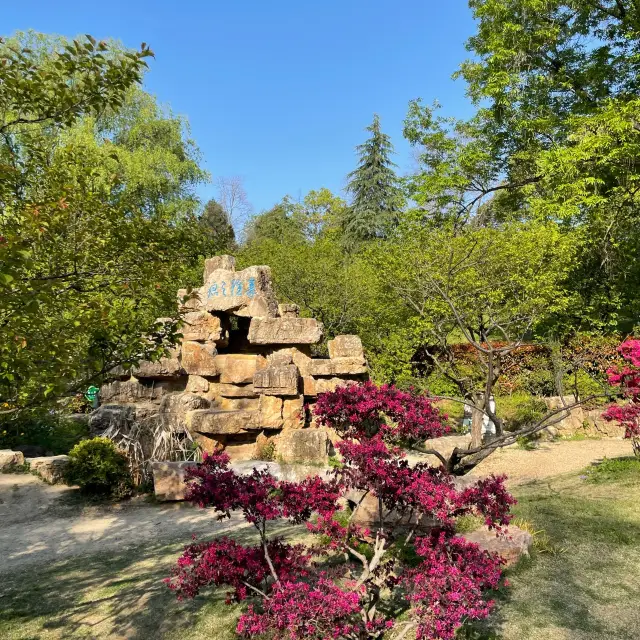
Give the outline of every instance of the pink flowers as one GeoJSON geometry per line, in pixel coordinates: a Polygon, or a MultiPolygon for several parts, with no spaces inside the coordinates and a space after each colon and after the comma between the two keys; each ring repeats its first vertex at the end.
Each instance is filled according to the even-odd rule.
{"type": "Polygon", "coordinates": [[[640,340],[631,339],[624,342],[618,347],[618,351],[631,366],[627,366],[609,369],[607,373],[611,385],[621,387],[625,397],[629,399],[628,403],[624,405],[611,404],[602,415],[606,420],[618,422],[625,428],[625,437],[632,440],[633,448],[636,455],[640,456],[640,340]]]}
{"type": "Polygon", "coordinates": [[[193,597],[205,586],[227,587],[227,602],[247,601],[247,610],[238,620],[237,631],[242,636],[292,640],[333,638],[380,639],[393,630],[400,635],[405,627],[418,637],[430,640],[452,640],[464,621],[486,618],[494,605],[485,595],[501,582],[501,561],[455,535],[455,518],[470,513],[483,515],[488,525],[499,529],[510,522],[509,508],[514,501],[504,488],[503,478],[490,477],[462,490],[445,470],[423,464],[409,465],[398,444],[446,433],[445,418],[429,399],[368,383],[321,395],[315,408],[318,421],[337,430],[344,439],[336,445],[344,461],[330,482],[315,476],[298,483],[281,481],[261,470],[242,477],[230,469],[228,456],[219,452],[206,457],[201,467],[190,472],[189,499],[201,506],[215,508],[223,519],[238,510],[256,529],[261,543],[249,547],[227,538],[187,546],[167,584],[181,597],[193,597]],[[306,522],[309,531],[319,536],[319,546],[290,545],[267,534],[270,521],[284,518],[295,524],[306,522]],[[357,524],[358,508],[368,495],[379,505],[377,522],[371,531],[357,524]],[[340,510],[340,499],[349,490],[362,496],[354,512],[340,510]],[[392,610],[403,599],[411,614],[409,619],[397,624],[392,610]]]}

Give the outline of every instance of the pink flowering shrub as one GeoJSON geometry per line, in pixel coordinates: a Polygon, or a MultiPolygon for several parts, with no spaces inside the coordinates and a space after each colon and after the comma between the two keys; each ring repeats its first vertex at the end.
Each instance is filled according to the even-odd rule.
{"type": "Polygon", "coordinates": [[[461,489],[444,469],[422,464],[410,466],[398,444],[440,435],[447,431],[446,419],[428,398],[408,394],[391,387],[365,383],[321,395],[315,408],[317,421],[336,430],[343,439],[337,445],[343,463],[328,481],[316,476],[300,482],[285,482],[255,468],[250,475],[238,475],[229,465],[229,457],[220,451],[206,457],[201,467],[190,471],[188,499],[201,506],[215,508],[222,520],[238,510],[256,528],[261,543],[249,547],[226,538],[188,545],[167,582],[179,597],[194,597],[204,586],[226,587],[228,602],[247,601],[247,608],[238,621],[237,632],[242,636],[292,640],[337,638],[372,639],[410,635],[427,640],[452,640],[465,621],[487,618],[495,603],[486,594],[501,585],[502,560],[455,535],[455,518],[468,514],[481,515],[498,534],[510,522],[509,510],[514,501],[504,488],[503,478],[493,476],[461,489]],[[315,546],[291,545],[268,534],[269,522],[282,519],[305,526],[319,537],[315,546]],[[358,512],[369,495],[379,507],[371,531],[357,523],[358,512]],[[352,511],[342,509],[346,492],[357,500],[352,511]],[[410,616],[398,623],[398,616],[407,610],[410,616]]]}
{"type": "Polygon", "coordinates": [[[640,340],[631,339],[625,341],[618,347],[618,351],[628,364],[621,367],[612,368],[607,371],[610,384],[621,388],[624,396],[629,400],[625,405],[611,404],[602,415],[607,420],[617,422],[625,428],[625,438],[631,439],[634,452],[640,458],[640,340]]]}

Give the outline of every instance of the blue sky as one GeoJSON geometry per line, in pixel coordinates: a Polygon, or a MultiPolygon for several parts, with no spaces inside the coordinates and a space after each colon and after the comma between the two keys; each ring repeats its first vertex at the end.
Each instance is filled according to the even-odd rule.
{"type": "MultiPolygon", "coordinates": [[[[463,117],[471,113],[463,82],[451,80],[451,74],[468,55],[463,44],[475,27],[465,0],[441,2],[434,0],[270,0],[208,0],[109,0],[26,0],[7,4],[2,11],[2,35],[28,29],[71,36],[88,32],[99,39],[114,38],[133,48],[146,41],[157,55],[145,80],[145,88],[189,120],[192,134],[202,153],[204,167],[214,176],[241,175],[256,211],[269,207],[287,194],[296,198],[323,186],[340,193],[346,174],[356,166],[354,147],[366,137],[364,130],[376,112],[395,143],[400,174],[412,167],[410,150],[402,138],[402,125],[409,99],[421,97],[426,103],[438,98],[447,114],[463,117]]],[[[199,189],[204,199],[214,195],[213,184],[199,189]]]]}

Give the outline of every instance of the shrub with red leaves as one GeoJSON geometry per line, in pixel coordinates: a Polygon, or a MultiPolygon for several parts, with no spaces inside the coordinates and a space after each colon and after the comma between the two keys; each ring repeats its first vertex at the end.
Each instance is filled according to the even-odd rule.
{"type": "Polygon", "coordinates": [[[629,400],[625,405],[611,404],[602,415],[607,420],[617,422],[625,428],[625,438],[631,439],[634,452],[636,456],[640,457],[640,340],[632,339],[625,341],[618,347],[618,351],[628,365],[611,368],[607,371],[610,384],[621,388],[624,396],[629,400]]]}
{"type": "Polygon", "coordinates": [[[343,437],[360,439],[379,434],[387,442],[396,442],[409,443],[442,436],[451,429],[446,422],[447,416],[442,414],[429,397],[399,390],[392,385],[377,385],[369,381],[362,384],[338,387],[335,391],[319,395],[314,410],[319,424],[333,428],[343,437]]]}
{"type": "Polygon", "coordinates": [[[486,618],[494,606],[486,593],[501,584],[501,560],[456,536],[455,519],[466,514],[482,515],[488,525],[500,531],[510,520],[509,509],[514,500],[504,489],[503,478],[489,477],[463,489],[457,488],[453,479],[444,469],[422,464],[410,465],[397,445],[446,433],[446,419],[427,398],[368,383],[321,395],[315,408],[318,422],[335,428],[344,439],[337,444],[343,463],[328,481],[316,476],[297,483],[278,480],[265,471],[254,470],[250,475],[235,474],[224,452],[206,456],[202,466],[190,472],[188,499],[201,506],[215,508],[222,519],[239,510],[256,529],[261,543],[250,547],[226,538],[187,546],[167,584],[180,596],[193,597],[205,586],[227,587],[227,602],[249,601],[247,610],[239,619],[237,631],[242,636],[292,640],[336,638],[374,639],[412,634],[424,640],[451,640],[465,621],[486,618]],[[282,518],[296,524],[306,522],[309,531],[320,536],[316,546],[291,545],[268,535],[268,523],[282,518]],[[378,514],[373,532],[356,524],[357,513],[368,494],[377,498],[378,514]],[[359,501],[351,513],[339,509],[339,500],[348,491],[359,493],[359,501]],[[395,613],[409,608],[410,618],[398,623],[395,613]]]}

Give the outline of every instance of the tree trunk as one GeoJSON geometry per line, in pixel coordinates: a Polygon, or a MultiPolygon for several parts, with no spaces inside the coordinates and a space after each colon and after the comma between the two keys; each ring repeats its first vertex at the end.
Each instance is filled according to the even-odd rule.
{"type": "Polygon", "coordinates": [[[471,446],[473,449],[482,445],[482,428],[484,416],[484,394],[479,393],[474,395],[474,400],[472,409],[471,442],[471,446]]]}

